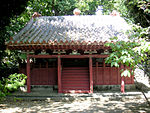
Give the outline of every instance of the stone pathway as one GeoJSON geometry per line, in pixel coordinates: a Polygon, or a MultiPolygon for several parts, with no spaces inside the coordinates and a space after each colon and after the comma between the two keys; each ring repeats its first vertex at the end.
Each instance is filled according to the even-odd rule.
{"type": "MultiPolygon", "coordinates": [[[[45,98],[34,97],[22,98],[14,97],[10,97],[5,100],[0,102],[0,112],[3,113],[23,113],[21,112],[30,113],[150,113],[150,108],[145,101],[144,97],[143,96],[140,92],[128,92],[124,94],[119,93],[99,92],[98,93],[90,94],[68,94],[62,95],[64,94],[58,95],[56,94],[50,97],[45,96],[45,98]]],[[[145,94],[148,95],[148,96],[150,100],[150,92],[149,92],[145,94]]]]}

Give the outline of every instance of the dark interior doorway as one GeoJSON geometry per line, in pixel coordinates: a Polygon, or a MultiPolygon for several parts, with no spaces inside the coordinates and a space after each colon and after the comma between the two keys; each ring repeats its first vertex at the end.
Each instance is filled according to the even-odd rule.
{"type": "Polygon", "coordinates": [[[65,67],[88,67],[89,66],[89,62],[87,58],[86,59],[80,58],[71,58],[67,59],[62,59],[62,66],[65,67]]]}

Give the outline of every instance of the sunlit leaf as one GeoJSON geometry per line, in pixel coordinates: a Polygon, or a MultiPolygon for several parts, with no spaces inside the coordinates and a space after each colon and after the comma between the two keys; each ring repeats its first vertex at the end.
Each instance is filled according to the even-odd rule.
{"type": "Polygon", "coordinates": [[[130,71],[126,69],[126,70],[121,73],[122,78],[123,76],[126,77],[128,76],[129,78],[131,76],[130,71]]]}

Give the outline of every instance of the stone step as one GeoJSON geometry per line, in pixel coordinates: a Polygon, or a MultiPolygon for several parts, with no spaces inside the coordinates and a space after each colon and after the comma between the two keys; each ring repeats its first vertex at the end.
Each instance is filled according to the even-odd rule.
{"type": "MultiPolygon", "coordinates": [[[[56,86],[46,85],[31,85],[31,91],[39,91],[37,92],[42,91],[52,91],[58,88],[56,86]]],[[[23,86],[25,87],[20,87],[18,91],[23,92],[27,92],[27,86],[23,86]]]]}
{"type": "Polygon", "coordinates": [[[10,96],[6,98],[13,98],[11,97],[19,98],[23,100],[46,100],[58,102],[56,101],[60,102],[61,101],[65,102],[72,101],[87,101],[85,100],[94,101],[98,101],[102,102],[107,101],[105,102],[112,101],[117,101],[115,100],[120,101],[127,101],[135,99],[144,99],[142,95],[134,96],[129,96],[131,97],[127,96],[122,96],[114,97],[110,97],[96,96],[98,97],[92,96],[84,96],[80,97],[74,96],[36,96],[32,95],[34,96],[10,96]]]}
{"type": "Polygon", "coordinates": [[[31,88],[31,91],[53,91],[53,87],[46,88],[44,87],[40,87],[38,88],[31,88]]]}

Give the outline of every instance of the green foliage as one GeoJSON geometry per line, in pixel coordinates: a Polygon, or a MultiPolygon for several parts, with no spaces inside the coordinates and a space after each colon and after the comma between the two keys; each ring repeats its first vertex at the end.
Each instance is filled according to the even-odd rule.
{"type": "Polygon", "coordinates": [[[18,66],[18,60],[19,58],[18,53],[19,55],[18,51],[11,51],[7,49],[6,51],[5,49],[5,55],[7,55],[3,58],[2,62],[2,66],[10,67],[14,67],[18,66]]]}
{"type": "Polygon", "coordinates": [[[25,60],[27,59],[27,55],[24,53],[20,53],[18,54],[20,59],[25,60]]]}
{"type": "Polygon", "coordinates": [[[133,24],[132,26],[132,30],[129,31],[128,34],[131,34],[130,37],[132,39],[138,38],[139,40],[141,38],[147,40],[145,41],[149,41],[150,33],[150,27],[148,27],[144,28],[137,24],[138,25],[133,24]]]}
{"type": "Polygon", "coordinates": [[[119,67],[120,63],[121,64],[125,65],[131,68],[130,69],[129,71],[128,69],[122,71],[121,77],[122,76],[130,76],[130,70],[134,71],[138,64],[143,64],[143,62],[149,58],[150,50],[150,42],[147,42],[145,39],[147,39],[146,37],[148,33],[147,30],[137,26],[134,26],[132,31],[130,33],[129,31],[130,35],[129,41],[125,42],[126,41],[117,41],[117,37],[112,38],[115,42],[116,43],[109,42],[111,43],[106,43],[105,46],[110,46],[112,48],[112,52],[109,57],[106,58],[105,62],[107,63],[111,63],[111,66],[119,67]],[[142,38],[146,38],[144,39],[142,38]]]}
{"type": "Polygon", "coordinates": [[[3,82],[1,80],[0,82],[0,97],[3,97],[7,95],[8,93],[8,92],[3,82]]]}
{"type": "Polygon", "coordinates": [[[130,77],[131,75],[130,71],[127,69],[125,70],[121,73],[121,77],[124,77],[122,76],[126,77],[130,77]]]}
{"type": "Polygon", "coordinates": [[[150,5],[149,0],[125,0],[124,3],[127,8],[128,16],[128,17],[132,19],[132,20],[135,24],[139,23],[142,27],[146,27],[150,26],[150,5]]]}
{"type": "Polygon", "coordinates": [[[17,73],[9,75],[8,79],[6,79],[6,83],[5,87],[10,91],[13,91],[18,89],[19,87],[24,86],[24,85],[26,81],[27,76],[23,74],[18,74],[17,73]]]}
{"type": "Polygon", "coordinates": [[[10,73],[14,73],[18,72],[18,66],[19,66],[18,62],[20,62],[20,59],[18,55],[19,54],[18,51],[11,51],[7,49],[8,50],[6,50],[2,53],[4,54],[3,58],[0,62],[1,62],[0,65],[0,71],[1,75],[0,78],[5,77],[5,78],[9,76],[8,75],[12,74],[10,73]]]}
{"type": "Polygon", "coordinates": [[[0,81],[0,89],[1,93],[0,91],[0,97],[2,97],[8,95],[10,91],[11,92],[17,90],[19,87],[24,86],[27,78],[27,76],[23,74],[19,74],[15,73],[15,74],[8,75],[10,76],[7,78],[2,78],[4,79],[0,81]]]}
{"type": "Polygon", "coordinates": [[[99,5],[103,6],[103,12],[106,16],[106,14],[109,15],[112,10],[117,9],[114,4],[116,3],[116,0],[109,1],[107,0],[100,0],[102,1],[98,0],[76,0],[80,2],[76,2],[75,6],[81,10],[81,14],[86,15],[95,15],[95,12],[98,6],[101,6],[99,5]]]}
{"type": "Polygon", "coordinates": [[[20,101],[24,100],[21,98],[17,98],[15,97],[13,98],[14,102],[20,101]]]}

